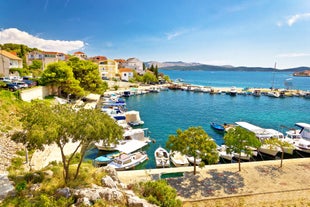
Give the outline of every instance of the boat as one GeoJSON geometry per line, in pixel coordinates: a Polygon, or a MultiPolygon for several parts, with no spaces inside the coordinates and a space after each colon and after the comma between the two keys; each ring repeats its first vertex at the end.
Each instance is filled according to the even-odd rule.
{"type": "Polygon", "coordinates": [[[111,108],[103,106],[101,109],[101,111],[105,113],[111,117],[112,118],[116,120],[125,120],[126,118],[125,113],[118,107],[113,107],[111,108]]]}
{"type": "Polygon", "coordinates": [[[181,167],[188,166],[189,164],[189,162],[186,156],[181,154],[180,152],[174,151],[175,152],[170,152],[170,157],[171,161],[175,167],[181,167]]]}
{"type": "Polygon", "coordinates": [[[168,151],[161,147],[158,147],[155,151],[154,153],[156,165],[156,167],[170,167],[170,156],[168,152],[168,151]]]}
{"type": "Polygon", "coordinates": [[[216,123],[215,122],[211,122],[210,125],[213,129],[218,130],[216,131],[224,132],[225,130],[224,126],[216,123]]]}
{"type": "Polygon", "coordinates": [[[237,90],[235,86],[234,86],[230,88],[229,95],[232,96],[236,96],[237,94],[237,90]]]}
{"type": "Polygon", "coordinates": [[[310,153],[310,124],[304,123],[297,123],[294,125],[300,128],[300,139],[297,140],[299,141],[296,141],[295,146],[298,151],[301,151],[306,153],[310,153]]]}
{"type": "Polygon", "coordinates": [[[227,146],[225,145],[220,145],[222,146],[218,146],[217,149],[219,153],[219,156],[223,159],[227,160],[232,161],[232,160],[234,156],[234,154],[232,153],[227,153],[227,146]]]}
{"type": "Polygon", "coordinates": [[[140,115],[138,111],[127,111],[129,112],[125,112],[126,122],[131,126],[139,126],[144,124],[144,121],[141,120],[140,115]]]}
{"type": "Polygon", "coordinates": [[[255,89],[252,94],[252,95],[256,97],[260,97],[261,95],[261,90],[257,89],[255,89]]]}
{"type": "Polygon", "coordinates": [[[93,160],[93,165],[96,167],[106,166],[109,163],[113,161],[111,160],[113,160],[115,156],[119,155],[119,152],[116,151],[111,153],[103,155],[102,155],[98,157],[93,160]]]}
{"type": "Polygon", "coordinates": [[[112,162],[110,162],[107,166],[115,168],[115,170],[119,171],[128,170],[133,168],[147,160],[148,160],[148,157],[146,153],[144,152],[139,152],[141,151],[130,154],[121,154],[115,158],[112,162]]]}
{"type": "MultiPolygon", "coordinates": [[[[192,156],[186,155],[186,157],[191,165],[194,165],[194,157],[192,156]]],[[[196,165],[199,165],[201,163],[202,159],[198,157],[196,159],[196,165]]]]}
{"type": "MultiPolygon", "coordinates": [[[[278,138],[281,134],[283,137],[283,134],[272,129],[265,129],[254,125],[247,122],[236,122],[236,124],[254,133],[258,139],[262,142],[266,139],[273,138],[278,138]]],[[[281,150],[280,147],[275,146],[270,144],[263,144],[258,150],[262,153],[273,156],[276,156],[278,152],[282,151],[281,150]]]]}
{"type": "Polygon", "coordinates": [[[270,97],[277,98],[281,97],[280,96],[280,93],[277,91],[269,91],[269,93],[268,91],[266,95],[270,97]]]}
{"type": "Polygon", "coordinates": [[[151,86],[148,90],[149,92],[158,93],[160,92],[160,88],[159,88],[155,86],[151,86]]]}
{"type": "Polygon", "coordinates": [[[111,151],[118,151],[122,152],[127,153],[127,154],[138,150],[141,149],[147,145],[151,142],[151,140],[147,135],[148,131],[147,127],[143,129],[140,128],[136,129],[131,129],[125,130],[124,134],[123,135],[123,140],[119,141],[119,143],[115,144],[108,144],[103,141],[105,140],[99,140],[101,141],[95,143],[95,147],[96,146],[98,150],[111,151]]]}

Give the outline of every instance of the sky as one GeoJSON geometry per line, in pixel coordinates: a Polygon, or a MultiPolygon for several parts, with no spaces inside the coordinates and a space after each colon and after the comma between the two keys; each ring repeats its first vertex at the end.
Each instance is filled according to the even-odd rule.
{"type": "Polygon", "coordinates": [[[195,62],[213,65],[224,65],[258,67],[274,67],[275,63],[278,69],[283,69],[302,66],[310,66],[310,0],[304,0],[149,0],[0,0],[0,44],[11,43],[24,44],[30,47],[48,51],[56,51],[71,54],[77,51],[83,51],[88,57],[100,55],[113,59],[121,58],[126,59],[135,57],[143,61],[174,61],[195,62]]]}

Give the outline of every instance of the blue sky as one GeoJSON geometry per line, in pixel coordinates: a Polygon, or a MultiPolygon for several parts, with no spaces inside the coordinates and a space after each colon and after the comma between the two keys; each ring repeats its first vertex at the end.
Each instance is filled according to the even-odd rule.
{"type": "Polygon", "coordinates": [[[143,61],[175,61],[196,62],[215,65],[250,66],[273,67],[276,61],[278,69],[302,66],[310,66],[310,0],[174,0],[51,0],[0,0],[1,5],[0,22],[1,33],[0,38],[0,43],[10,42],[27,44],[28,46],[50,51],[60,51],[72,54],[76,51],[83,51],[89,56],[102,55],[111,58],[126,58],[135,57],[143,61]]]}

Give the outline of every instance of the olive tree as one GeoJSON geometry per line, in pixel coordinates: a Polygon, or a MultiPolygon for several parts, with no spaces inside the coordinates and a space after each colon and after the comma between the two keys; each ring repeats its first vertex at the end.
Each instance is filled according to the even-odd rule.
{"type": "Polygon", "coordinates": [[[68,105],[51,105],[41,101],[36,101],[24,107],[21,115],[21,119],[23,130],[15,133],[12,137],[13,140],[25,144],[29,150],[36,149],[43,150],[45,145],[56,144],[60,150],[64,173],[64,180],[66,184],[70,180],[69,171],[73,159],[80,149],[81,154],[78,166],[73,179],[77,178],[79,171],[81,165],[86,151],[92,142],[101,140],[102,138],[107,143],[117,143],[118,140],[122,138],[123,130],[120,126],[115,123],[113,119],[99,110],[81,109],[77,111],[68,105]],[[77,143],[76,147],[70,156],[66,157],[65,146],[71,142],[77,143]]]}
{"type": "Polygon", "coordinates": [[[253,152],[252,148],[258,149],[261,145],[261,143],[255,135],[254,133],[247,130],[239,126],[237,126],[237,127],[229,129],[227,133],[225,134],[224,139],[225,145],[227,146],[226,151],[227,149],[227,153],[236,153],[239,155],[238,160],[239,167],[239,171],[241,171],[241,165],[240,161],[241,153],[245,153],[246,155],[251,156],[253,152]]]}
{"type": "Polygon", "coordinates": [[[203,160],[207,160],[208,164],[213,164],[218,161],[218,157],[217,146],[213,139],[205,132],[203,128],[199,126],[200,127],[190,127],[183,131],[179,128],[176,132],[176,135],[170,135],[166,144],[167,148],[173,151],[178,151],[185,155],[194,156],[194,174],[196,174],[196,160],[199,156],[203,160]]]}

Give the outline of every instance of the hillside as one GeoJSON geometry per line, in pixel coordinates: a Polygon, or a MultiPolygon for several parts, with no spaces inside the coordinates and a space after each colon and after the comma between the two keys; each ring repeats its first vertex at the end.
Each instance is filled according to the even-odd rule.
{"type": "Polygon", "coordinates": [[[151,61],[143,63],[148,67],[152,65],[157,65],[159,69],[166,70],[196,70],[215,71],[213,70],[222,71],[268,71],[289,72],[301,72],[306,70],[310,70],[310,67],[305,67],[305,66],[293,68],[281,69],[275,69],[271,67],[270,68],[258,67],[252,67],[240,66],[236,67],[229,65],[224,65],[220,66],[214,65],[209,65],[198,63],[189,63],[181,61],[172,62],[164,62],[151,61]]]}

